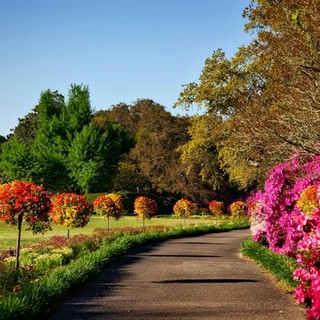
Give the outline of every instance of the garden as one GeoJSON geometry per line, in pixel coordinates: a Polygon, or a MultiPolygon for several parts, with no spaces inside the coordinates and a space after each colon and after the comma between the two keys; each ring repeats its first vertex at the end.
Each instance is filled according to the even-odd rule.
{"type": "Polygon", "coordinates": [[[0,186],[0,212],[2,237],[8,240],[2,244],[0,259],[0,319],[36,319],[43,316],[44,312],[49,312],[62,297],[106,266],[131,250],[150,242],[185,236],[190,236],[212,232],[226,231],[237,228],[249,228],[245,202],[235,202],[226,210],[222,202],[213,200],[209,203],[207,211],[200,210],[195,203],[187,199],[179,199],[173,207],[173,214],[166,217],[156,217],[158,205],[155,200],[146,196],[138,196],[134,202],[134,216],[124,216],[125,212],[121,195],[115,193],[98,195],[90,204],[85,196],[72,193],[51,194],[41,186],[26,181],[15,181],[0,186]]]}

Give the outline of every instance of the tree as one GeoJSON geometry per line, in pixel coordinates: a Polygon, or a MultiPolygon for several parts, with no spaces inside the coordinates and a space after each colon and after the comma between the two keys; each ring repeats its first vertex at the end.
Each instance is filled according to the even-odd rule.
{"type": "Polygon", "coordinates": [[[124,211],[124,209],[121,195],[117,194],[105,194],[107,195],[102,195],[96,198],[93,203],[94,210],[97,214],[106,216],[107,220],[107,227],[108,233],[110,230],[110,218],[112,217],[117,220],[123,215],[124,211]]]}
{"type": "Polygon", "coordinates": [[[115,185],[116,189],[124,189],[136,192],[148,192],[152,191],[161,193],[166,192],[176,192],[179,188],[177,183],[178,175],[176,174],[179,166],[179,154],[176,149],[187,140],[188,136],[186,128],[189,124],[187,118],[178,117],[174,117],[160,105],[149,99],[141,99],[131,106],[122,104],[111,109],[109,117],[114,120],[122,126],[127,128],[134,141],[134,146],[126,157],[120,162],[118,174],[115,179],[115,185]]]}
{"type": "Polygon", "coordinates": [[[150,219],[155,215],[156,215],[158,208],[156,201],[146,196],[140,196],[135,199],[134,204],[134,215],[135,213],[139,219],[140,217],[143,221],[143,229],[145,229],[145,220],[146,218],[150,219]]]}
{"type": "Polygon", "coordinates": [[[65,107],[64,122],[66,128],[67,134],[68,132],[69,137],[73,137],[76,133],[81,131],[83,127],[87,125],[91,122],[92,116],[93,111],[91,107],[89,90],[88,86],[84,86],[80,85],[72,84],[69,90],[69,96],[66,109],[65,107]]]}
{"type": "Polygon", "coordinates": [[[9,180],[22,179],[36,182],[56,191],[79,191],[83,192],[96,191],[105,191],[117,170],[118,163],[131,144],[128,134],[117,125],[108,123],[99,127],[93,120],[88,87],[74,84],[70,87],[68,100],[66,104],[63,96],[56,91],[47,90],[41,93],[39,101],[33,112],[20,121],[11,138],[3,144],[0,165],[0,170],[3,176],[3,180],[9,180]]]}
{"type": "Polygon", "coordinates": [[[14,181],[14,182],[1,185],[0,188],[0,217],[5,223],[18,226],[18,228],[16,258],[16,269],[20,268],[19,267],[20,240],[21,236],[21,227],[23,220],[28,223],[29,227],[34,233],[43,232],[50,228],[49,217],[49,212],[51,208],[50,194],[44,190],[42,186],[39,186],[29,182],[19,181],[14,181]]]}
{"type": "Polygon", "coordinates": [[[320,79],[319,42],[318,36],[320,11],[317,0],[307,0],[295,1],[291,0],[271,1],[253,0],[244,14],[249,20],[246,28],[255,32],[256,38],[246,47],[240,48],[233,58],[227,60],[220,50],[214,52],[211,58],[207,59],[198,83],[192,83],[186,86],[177,104],[187,106],[193,103],[205,106],[207,114],[221,117],[222,122],[218,129],[222,133],[219,139],[218,150],[223,169],[228,173],[231,181],[246,189],[262,183],[270,166],[289,157],[291,153],[301,149],[306,153],[318,154],[319,133],[317,129],[319,121],[319,105],[320,99],[318,83],[320,79]]]}
{"type": "Polygon", "coordinates": [[[70,228],[82,228],[88,223],[93,210],[93,206],[87,202],[86,198],[81,195],[77,195],[73,193],[63,193],[51,197],[52,207],[50,213],[52,219],[55,224],[62,225],[66,226],[68,231],[68,239],[70,235],[70,228]]]}
{"type": "Polygon", "coordinates": [[[38,120],[38,116],[37,112],[33,111],[29,113],[24,117],[18,119],[18,125],[14,128],[13,133],[13,135],[26,145],[31,145],[31,144],[35,137],[37,129],[38,120]]]}
{"type": "Polygon", "coordinates": [[[3,180],[6,181],[22,180],[31,181],[33,174],[33,158],[29,151],[28,146],[19,141],[16,137],[12,136],[9,140],[1,145],[1,155],[0,170],[3,174],[3,180]]]}

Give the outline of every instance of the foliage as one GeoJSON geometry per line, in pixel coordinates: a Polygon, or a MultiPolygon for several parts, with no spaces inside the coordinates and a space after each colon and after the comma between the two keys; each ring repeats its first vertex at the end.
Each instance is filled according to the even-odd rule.
{"type": "Polygon", "coordinates": [[[14,225],[18,224],[19,215],[22,215],[24,221],[28,224],[30,229],[35,233],[40,232],[44,232],[45,230],[50,228],[49,217],[49,212],[51,208],[50,194],[46,191],[42,187],[32,183],[23,181],[15,181],[0,186],[0,217],[3,222],[14,225]]]}
{"type": "Polygon", "coordinates": [[[32,157],[29,150],[28,146],[19,141],[19,139],[13,136],[6,142],[1,144],[1,155],[0,170],[4,175],[4,180],[9,181],[19,180],[23,180],[30,181],[32,177],[32,157]]]}
{"type": "Polygon", "coordinates": [[[64,97],[56,91],[47,90],[41,93],[38,105],[34,109],[34,111],[21,120],[15,129],[12,137],[1,145],[2,151],[0,161],[0,170],[7,181],[23,179],[45,185],[49,189],[55,191],[79,191],[83,193],[91,191],[105,191],[117,170],[117,166],[124,153],[128,151],[130,146],[126,132],[113,123],[103,127],[96,127],[93,121],[93,111],[90,104],[89,90],[87,86],[71,84],[68,101],[65,102],[64,97]]]}
{"type": "Polygon", "coordinates": [[[121,195],[117,194],[105,194],[107,195],[102,195],[96,198],[93,203],[93,207],[95,212],[101,215],[105,215],[107,218],[112,217],[118,220],[123,214],[124,212],[121,195]]]}
{"type": "Polygon", "coordinates": [[[138,217],[144,220],[146,218],[150,219],[151,217],[156,215],[158,208],[156,201],[146,196],[140,196],[135,199],[134,206],[134,214],[138,217]]]}
{"type": "Polygon", "coordinates": [[[242,201],[235,201],[229,206],[230,210],[230,214],[233,216],[247,216],[247,207],[246,202],[242,201]]]}
{"type": "Polygon", "coordinates": [[[179,200],[174,204],[173,209],[173,213],[174,217],[180,218],[183,217],[187,217],[194,214],[198,211],[198,209],[197,205],[193,202],[187,199],[183,199],[185,198],[179,200]]]}
{"type": "Polygon", "coordinates": [[[225,208],[224,203],[220,201],[213,200],[209,202],[209,209],[210,213],[214,216],[222,216],[225,212],[225,208]]]}
{"type": "Polygon", "coordinates": [[[221,118],[206,139],[216,146],[221,167],[228,175],[231,182],[235,183],[244,190],[263,185],[266,173],[272,165],[288,159],[292,153],[300,149],[306,153],[319,154],[318,148],[319,134],[318,130],[320,98],[318,84],[320,79],[319,44],[319,28],[320,8],[317,0],[308,0],[296,1],[292,0],[272,1],[252,0],[243,13],[247,20],[246,30],[255,36],[247,47],[240,47],[234,56],[228,59],[222,50],[218,49],[206,60],[198,82],[191,82],[185,86],[176,105],[189,108],[195,104],[204,109],[208,129],[212,118],[221,118]]]}
{"type": "Polygon", "coordinates": [[[55,224],[65,225],[68,228],[81,228],[87,224],[92,213],[93,208],[91,204],[87,203],[86,198],[83,196],[72,193],[63,193],[51,197],[52,204],[52,208],[50,213],[51,217],[55,224]]]}
{"type": "Polygon", "coordinates": [[[113,122],[118,124],[128,131],[130,137],[134,140],[134,144],[128,155],[121,160],[118,172],[114,181],[114,189],[140,193],[179,193],[184,184],[184,176],[181,172],[179,157],[179,153],[176,149],[188,140],[187,128],[189,124],[188,118],[182,117],[175,117],[165,110],[163,106],[149,99],[142,99],[137,101],[132,105],[120,104],[103,113],[99,112],[96,120],[103,124],[103,117],[106,123],[113,122]]]}

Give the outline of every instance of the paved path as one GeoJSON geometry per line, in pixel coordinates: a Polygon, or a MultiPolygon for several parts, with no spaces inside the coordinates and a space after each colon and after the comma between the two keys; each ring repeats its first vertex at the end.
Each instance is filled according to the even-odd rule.
{"type": "Polygon", "coordinates": [[[252,263],[241,258],[239,254],[240,243],[249,236],[249,230],[236,230],[231,232],[216,233],[195,237],[169,240],[156,245],[146,246],[123,258],[116,264],[108,268],[98,277],[86,285],[74,295],[65,301],[61,308],[56,310],[51,320],[78,319],[138,319],[142,320],[163,319],[175,320],[184,319],[286,319],[295,320],[306,319],[304,310],[295,303],[292,296],[282,292],[267,275],[263,274],[259,268],[252,263]]]}

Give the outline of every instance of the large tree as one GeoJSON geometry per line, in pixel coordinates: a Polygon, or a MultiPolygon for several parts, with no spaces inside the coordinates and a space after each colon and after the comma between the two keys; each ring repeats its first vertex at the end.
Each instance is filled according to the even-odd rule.
{"type": "Polygon", "coordinates": [[[182,117],[175,117],[165,110],[163,106],[149,99],[139,99],[132,105],[127,105],[123,103],[114,106],[109,110],[96,113],[95,118],[95,122],[102,124],[106,122],[113,122],[118,123],[121,127],[126,129],[135,144],[128,154],[120,163],[118,173],[114,182],[115,189],[125,189],[129,191],[148,192],[156,192],[160,193],[167,192],[175,193],[180,192],[178,182],[180,178],[179,174],[181,165],[177,148],[186,142],[188,138],[188,134],[187,129],[189,125],[189,119],[182,117]]]}
{"type": "Polygon", "coordinates": [[[40,183],[53,190],[86,192],[93,191],[105,191],[116,171],[117,164],[128,148],[127,134],[115,125],[109,125],[102,127],[98,127],[92,123],[93,113],[90,103],[89,90],[87,86],[71,85],[67,104],[63,96],[56,91],[53,92],[49,90],[42,92],[38,104],[32,113],[22,120],[14,131],[12,137],[3,145],[0,164],[0,169],[7,180],[25,179],[40,183]],[[31,118],[33,124],[29,130],[27,125],[31,118]]]}
{"type": "Polygon", "coordinates": [[[246,188],[262,181],[270,165],[288,158],[295,150],[303,150],[307,153],[319,153],[318,142],[320,137],[318,132],[320,100],[319,91],[320,69],[320,49],[319,28],[320,8],[317,0],[280,0],[274,1],[252,0],[250,5],[243,14],[249,19],[246,29],[255,32],[255,39],[246,47],[240,49],[232,59],[226,59],[221,50],[216,51],[207,61],[198,82],[187,85],[178,102],[179,105],[200,104],[206,107],[207,114],[221,117],[222,121],[218,129],[222,133],[218,140],[218,149],[223,168],[228,172],[231,180],[237,182],[241,187],[246,188]]]}

